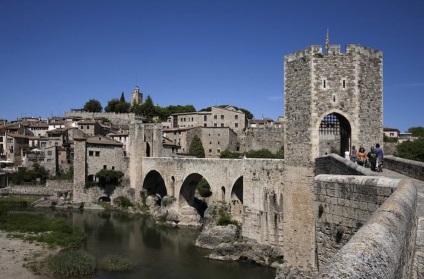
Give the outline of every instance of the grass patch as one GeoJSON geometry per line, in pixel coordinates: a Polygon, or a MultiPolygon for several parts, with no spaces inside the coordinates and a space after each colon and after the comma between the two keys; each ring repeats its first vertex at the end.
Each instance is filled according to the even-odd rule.
{"type": "Polygon", "coordinates": [[[82,250],[68,250],[60,252],[49,260],[49,268],[56,276],[61,277],[69,277],[94,274],[96,269],[96,261],[94,257],[86,252],[82,250]]]}
{"type": "Polygon", "coordinates": [[[6,197],[0,198],[0,210],[4,210],[3,211],[10,209],[28,208],[32,202],[33,202],[37,199],[31,198],[26,198],[10,196],[8,197],[6,197]]]}
{"type": "Polygon", "coordinates": [[[74,228],[71,224],[64,220],[57,220],[46,216],[42,214],[24,213],[9,213],[11,212],[0,215],[0,229],[10,233],[11,236],[30,241],[36,241],[46,243],[51,248],[59,246],[60,247],[80,247],[81,242],[86,238],[81,230],[74,228]]]}
{"type": "Polygon", "coordinates": [[[130,259],[126,257],[120,255],[112,254],[111,254],[106,256],[99,260],[99,268],[106,271],[129,271],[133,269],[134,265],[130,259]]]}

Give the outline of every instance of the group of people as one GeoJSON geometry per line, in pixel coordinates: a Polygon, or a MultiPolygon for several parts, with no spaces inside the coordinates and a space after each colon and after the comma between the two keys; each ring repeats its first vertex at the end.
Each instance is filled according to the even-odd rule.
{"type": "Polygon", "coordinates": [[[349,153],[349,150],[346,150],[345,155],[345,159],[349,159],[353,162],[365,167],[369,167],[373,171],[377,171],[381,172],[382,171],[383,159],[383,151],[379,144],[377,143],[376,145],[371,147],[369,152],[367,154],[365,150],[362,146],[357,151],[355,147],[356,146],[352,146],[352,150],[349,153]]]}

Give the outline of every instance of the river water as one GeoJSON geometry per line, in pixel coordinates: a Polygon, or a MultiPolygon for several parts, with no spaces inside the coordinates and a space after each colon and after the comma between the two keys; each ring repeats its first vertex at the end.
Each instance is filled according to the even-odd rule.
{"type": "Polygon", "coordinates": [[[209,251],[197,247],[193,244],[199,231],[195,229],[185,228],[173,228],[156,225],[150,217],[114,212],[87,210],[82,212],[76,211],[54,211],[53,215],[59,218],[69,218],[74,225],[82,229],[89,236],[83,246],[85,250],[99,259],[108,254],[118,254],[130,258],[136,266],[132,272],[120,272],[110,273],[99,271],[93,278],[133,279],[137,278],[156,279],[183,279],[187,278],[202,279],[216,279],[255,278],[268,279],[275,278],[275,270],[273,269],[246,262],[235,262],[211,260],[204,257],[209,251]]]}

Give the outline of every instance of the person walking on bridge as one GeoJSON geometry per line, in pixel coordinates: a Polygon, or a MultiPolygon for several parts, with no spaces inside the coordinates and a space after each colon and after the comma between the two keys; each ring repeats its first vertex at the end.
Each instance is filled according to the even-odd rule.
{"type": "Polygon", "coordinates": [[[376,165],[377,157],[377,153],[375,151],[374,147],[372,146],[370,151],[367,155],[370,166],[370,168],[372,171],[376,171],[376,165]]]}
{"type": "Polygon", "coordinates": [[[383,152],[383,150],[381,149],[379,144],[377,143],[375,147],[375,151],[377,155],[376,168],[377,171],[382,171],[383,157],[384,157],[383,152]]]}

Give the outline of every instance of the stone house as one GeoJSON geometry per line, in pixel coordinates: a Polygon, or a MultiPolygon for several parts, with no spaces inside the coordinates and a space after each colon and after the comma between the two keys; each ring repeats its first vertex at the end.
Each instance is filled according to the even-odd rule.
{"type": "Polygon", "coordinates": [[[203,127],[207,128],[208,127],[228,127],[232,129],[237,133],[241,132],[247,125],[247,121],[245,113],[240,110],[238,110],[231,106],[228,106],[224,108],[213,106],[210,111],[203,111],[187,113],[179,113],[173,114],[167,119],[167,123],[162,124],[164,127],[175,128],[203,127]]]}
{"type": "Polygon", "coordinates": [[[123,151],[123,144],[119,142],[104,136],[98,135],[85,139],[86,153],[87,181],[92,182],[96,181],[96,173],[103,169],[113,170],[125,172],[127,169],[127,163],[125,159],[125,155],[123,151]]]}
{"type": "Polygon", "coordinates": [[[93,136],[96,135],[103,134],[103,130],[101,126],[97,121],[93,120],[80,120],[79,122],[78,120],[77,126],[81,131],[87,135],[93,136]]]}

